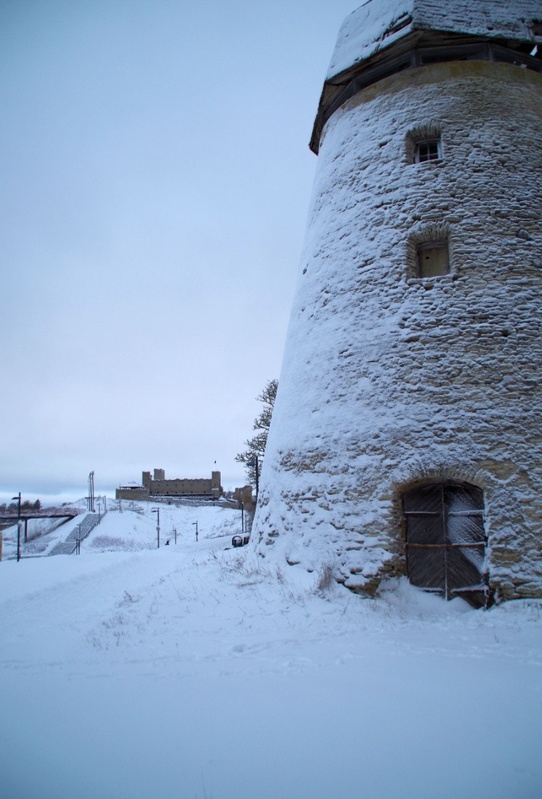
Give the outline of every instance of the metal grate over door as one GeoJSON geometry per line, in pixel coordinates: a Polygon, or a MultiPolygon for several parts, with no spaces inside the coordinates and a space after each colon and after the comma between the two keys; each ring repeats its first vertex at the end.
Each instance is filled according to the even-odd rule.
{"type": "Polygon", "coordinates": [[[406,533],[407,572],[410,581],[416,586],[443,594],[448,599],[461,596],[476,607],[486,606],[487,602],[487,581],[484,574],[484,560],[487,540],[484,531],[483,508],[483,491],[477,487],[469,484],[447,483],[423,485],[402,495],[406,533]]]}

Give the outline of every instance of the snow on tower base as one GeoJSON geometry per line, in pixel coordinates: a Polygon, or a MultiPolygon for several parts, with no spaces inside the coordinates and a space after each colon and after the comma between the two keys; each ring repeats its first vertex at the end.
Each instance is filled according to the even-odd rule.
{"type": "MultiPolygon", "coordinates": [[[[292,311],[277,399],[267,446],[253,535],[260,553],[317,570],[331,563],[336,579],[356,591],[374,593],[384,577],[405,574],[419,587],[482,605],[494,598],[542,596],[542,510],[540,281],[542,277],[542,61],[534,43],[542,40],[536,2],[506,3],[511,37],[502,40],[507,21],[502,1],[485,3],[484,25],[456,25],[464,1],[439,2],[432,18],[424,2],[409,0],[410,21],[377,51],[355,26],[355,49],[338,47],[334,59],[342,71],[325,83],[311,146],[320,153],[300,274],[292,311]],[[414,29],[424,10],[423,29],[414,29]]],[[[389,12],[389,2],[371,0],[346,20],[341,41],[348,40],[347,23],[359,13],[389,12]]]]}

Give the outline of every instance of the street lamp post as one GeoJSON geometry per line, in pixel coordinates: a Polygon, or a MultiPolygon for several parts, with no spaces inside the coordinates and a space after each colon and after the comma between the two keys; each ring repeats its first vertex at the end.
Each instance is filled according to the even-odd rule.
{"type": "Polygon", "coordinates": [[[252,459],[249,463],[249,465],[254,466],[255,472],[255,499],[256,505],[258,500],[259,486],[259,461],[258,456],[255,452],[252,459]]]}
{"type": "Polygon", "coordinates": [[[157,548],[160,548],[160,512],[159,508],[154,508],[156,509],[152,509],[152,512],[157,514],[157,548]]]}
{"type": "Polygon", "coordinates": [[[17,556],[16,558],[18,563],[20,560],[20,550],[21,516],[21,492],[19,492],[17,497],[11,498],[18,501],[18,507],[17,530],[17,556]]]}

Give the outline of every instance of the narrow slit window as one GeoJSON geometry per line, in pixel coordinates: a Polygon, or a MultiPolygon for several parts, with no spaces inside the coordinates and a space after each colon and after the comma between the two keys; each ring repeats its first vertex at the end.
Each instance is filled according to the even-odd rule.
{"type": "Polygon", "coordinates": [[[448,245],[447,241],[440,241],[436,242],[428,242],[418,245],[417,252],[418,277],[422,278],[439,276],[444,275],[449,273],[449,258],[448,245]]]}
{"type": "Polygon", "coordinates": [[[415,146],[415,163],[423,163],[429,161],[437,160],[441,158],[441,144],[440,139],[430,139],[417,142],[415,146]]]}

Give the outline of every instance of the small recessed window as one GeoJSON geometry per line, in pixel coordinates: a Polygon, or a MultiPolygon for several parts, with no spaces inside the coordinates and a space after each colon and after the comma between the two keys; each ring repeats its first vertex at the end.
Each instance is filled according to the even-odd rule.
{"type": "Polygon", "coordinates": [[[431,139],[429,140],[420,141],[415,144],[415,163],[421,163],[434,160],[441,158],[441,144],[440,139],[431,139]]]}
{"type": "Polygon", "coordinates": [[[449,273],[449,262],[448,243],[445,241],[437,242],[425,242],[417,246],[417,255],[418,277],[422,278],[439,276],[444,275],[449,273]]]}
{"type": "Polygon", "coordinates": [[[537,36],[542,36],[542,21],[540,20],[532,20],[531,26],[533,34],[537,36]]]}

